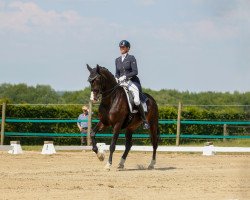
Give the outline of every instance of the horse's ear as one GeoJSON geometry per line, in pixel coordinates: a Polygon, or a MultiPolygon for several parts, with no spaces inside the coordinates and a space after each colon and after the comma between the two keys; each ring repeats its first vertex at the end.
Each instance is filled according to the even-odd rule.
{"type": "Polygon", "coordinates": [[[97,63],[96,70],[96,71],[99,75],[100,73],[100,67],[97,63]]]}
{"type": "Polygon", "coordinates": [[[91,73],[92,69],[87,63],[86,66],[87,64],[87,68],[91,73]]]}

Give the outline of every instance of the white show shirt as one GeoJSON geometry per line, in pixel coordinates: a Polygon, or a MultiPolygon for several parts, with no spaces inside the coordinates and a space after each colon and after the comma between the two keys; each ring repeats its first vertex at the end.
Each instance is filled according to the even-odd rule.
{"type": "Polygon", "coordinates": [[[123,54],[122,54],[121,58],[122,56],[122,63],[127,55],[127,53],[123,54]]]}

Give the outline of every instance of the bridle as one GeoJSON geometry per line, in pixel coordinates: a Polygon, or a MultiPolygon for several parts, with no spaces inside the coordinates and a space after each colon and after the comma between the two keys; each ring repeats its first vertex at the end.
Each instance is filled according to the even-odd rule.
{"type": "Polygon", "coordinates": [[[103,75],[97,74],[93,77],[91,77],[89,76],[88,80],[90,83],[94,81],[95,79],[100,77],[100,94],[102,95],[102,99],[104,99],[111,95],[111,94],[121,85],[117,83],[115,86],[110,89],[109,89],[105,91],[104,90],[104,83],[103,85],[105,77],[101,76],[103,75]]]}

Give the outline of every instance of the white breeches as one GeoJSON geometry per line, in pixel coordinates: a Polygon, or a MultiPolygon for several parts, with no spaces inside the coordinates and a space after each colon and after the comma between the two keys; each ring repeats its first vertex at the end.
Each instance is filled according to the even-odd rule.
{"type": "Polygon", "coordinates": [[[134,102],[136,106],[140,105],[139,90],[135,84],[130,81],[130,83],[128,87],[129,90],[133,93],[134,97],[134,102]]]}
{"type": "Polygon", "coordinates": [[[132,81],[129,81],[125,82],[125,81],[121,83],[121,86],[125,86],[128,87],[129,91],[131,91],[133,93],[134,97],[134,102],[136,106],[140,105],[139,89],[137,87],[132,81]]]}

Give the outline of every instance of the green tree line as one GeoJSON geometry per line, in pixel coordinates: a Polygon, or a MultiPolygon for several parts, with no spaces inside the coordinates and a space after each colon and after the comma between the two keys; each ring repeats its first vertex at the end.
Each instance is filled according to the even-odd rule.
{"type": "MultiPolygon", "coordinates": [[[[82,89],[78,91],[55,91],[51,86],[47,85],[43,85],[29,86],[26,84],[9,84],[5,83],[0,85],[0,102],[6,101],[10,103],[50,104],[84,104],[88,103],[90,94],[90,88],[88,87],[82,89]]],[[[232,93],[228,92],[197,92],[181,91],[169,89],[163,89],[158,91],[150,89],[144,88],[143,91],[153,96],[160,107],[161,106],[172,104],[175,105],[180,101],[184,104],[203,105],[250,105],[250,92],[240,92],[236,91],[232,93]]]]}

